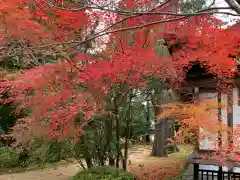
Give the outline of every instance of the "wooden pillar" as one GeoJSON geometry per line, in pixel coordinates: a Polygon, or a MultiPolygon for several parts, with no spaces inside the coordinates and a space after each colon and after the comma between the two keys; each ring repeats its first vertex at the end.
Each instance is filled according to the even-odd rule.
{"type": "Polygon", "coordinates": [[[193,164],[194,166],[194,180],[198,180],[199,176],[199,164],[193,164]]]}
{"type": "Polygon", "coordinates": [[[229,150],[231,149],[232,145],[233,141],[232,143],[232,137],[233,133],[232,135],[233,121],[233,92],[232,88],[230,88],[227,93],[227,124],[230,129],[230,131],[228,133],[228,144],[229,150]]]}
{"type": "Polygon", "coordinates": [[[238,97],[238,106],[240,106],[240,89],[238,88],[237,87],[238,97]]]}
{"type": "MultiPolygon", "coordinates": [[[[221,124],[222,120],[222,115],[221,108],[222,110],[221,105],[221,95],[222,95],[220,91],[219,90],[217,99],[218,107],[218,120],[221,124]]],[[[220,131],[218,131],[218,147],[220,151],[222,147],[222,132],[220,131]]]]}
{"type": "MultiPolygon", "coordinates": [[[[198,126],[197,134],[198,138],[197,136],[197,141],[194,143],[196,143],[194,149],[195,152],[198,153],[200,149],[200,129],[198,126]]],[[[199,87],[194,87],[192,91],[193,91],[194,102],[192,103],[197,103],[199,100],[199,87]]]]}
{"type": "Polygon", "coordinates": [[[217,180],[222,180],[223,176],[222,170],[222,166],[219,166],[218,175],[217,180]]]}

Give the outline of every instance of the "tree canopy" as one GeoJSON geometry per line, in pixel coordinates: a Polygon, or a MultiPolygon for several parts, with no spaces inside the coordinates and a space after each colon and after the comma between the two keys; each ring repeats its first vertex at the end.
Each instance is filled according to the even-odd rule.
{"type": "Polygon", "coordinates": [[[204,7],[201,11],[197,8],[192,12],[181,10],[180,1],[170,0],[164,2],[145,0],[137,1],[133,0],[105,1],[98,2],[92,1],[68,1],[18,0],[2,1],[0,2],[1,36],[1,49],[3,58],[8,49],[7,43],[12,42],[17,39],[24,41],[24,48],[16,52],[14,56],[21,54],[30,59],[38,58],[36,54],[58,55],[57,59],[50,63],[37,65],[33,68],[5,75],[0,83],[1,93],[8,92],[9,98],[0,100],[4,103],[15,102],[18,106],[18,110],[28,108],[32,111],[30,119],[26,118],[22,121],[41,122],[44,118],[50,133],[53,137],[64,136],[75,131],[77,138],[82,134],[82,128],[93,115],[100,114],[112,114],[112,111],[106,110],[107,100],[109,96],[120,101],[122,96],[137,89],[146,88],[150,80],[154,77],[170,87],[176,87],[184,80],[185,72],[183,67],[192,68],[188,63],[196,59],[203,64],[207,63],[211,67],[210,71],[215,73],[220,77],[227,79],[234,74],[237,62],[231,57],[238,55],[240,37],[236,30],[229,30],[221,28],[224,23],[212,15],[219,13],[238,16],[238,14],[223,12],[233,6],[216,8],[211,5],[204,7]],[[82,120],[76,127],[73,120],[80,113],[84,114],[82,120]],[[156,53],[157,49],[165,47],[171,52],[160,55],[156,53]],[[101,47],[99,51],[94,51],[92,47],[101,47]]]}

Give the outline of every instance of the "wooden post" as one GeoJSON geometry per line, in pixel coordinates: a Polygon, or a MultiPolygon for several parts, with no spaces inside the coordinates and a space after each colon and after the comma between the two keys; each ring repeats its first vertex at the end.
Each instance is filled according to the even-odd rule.
{"type": "Polygon", "coordinates": [[[233,121],[233,92],[232,88],[230,88],[227,94],[227,124],[230,129],[230,131],[228,133],[228,144],[229,150],[231,150],[232,144],[232,137],[233,133],[232,135],[233,121]]]}
{"type": "Polygon", "coordinates": [[[222,177],[223,174],[222,171],[222,166],[219,166],[218,175],[217,180],[222,180],[223,175],[222,177]]]}
{"type": "Polygon", "coordinates": [[[194,180],[198,180],[199,176],[199,164],[194,164],[194,180]]]}
{"type": "MultiPolygon", "coordinates": [[[[218,121],[221,122],[222,122],[222,118],[221,115],[222,117],[221,108],[221,92],[218,92],[218,98],[217,99],[218,103],[217,101],[218,105],[218,121]]],[[[218,131],[218,150],[222,151],[221,150],[222,146],[222,132],[220,131],[218,131]]]]}

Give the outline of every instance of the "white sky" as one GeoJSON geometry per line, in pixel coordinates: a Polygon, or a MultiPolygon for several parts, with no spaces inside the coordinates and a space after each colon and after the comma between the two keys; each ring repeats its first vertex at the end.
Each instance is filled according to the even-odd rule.
{"type": "MultiPolygon", "coordinates": [[[[235,23],[234,21],[238,19],[239,19],[239,18],[235,16],[231,16],[222,14],[219,14],[215,16],[222,20],[227,22],[228,27],[229,25],[233,25],[235,23]]],[[[229,7],[227,3],[226,4],[225,0],[216,0],[215,3],[215,7],[229,7]]],[[[221,10],[221,12],[225,12],[223,11],[228,12],[235,13],[234,11],[230,10],[221,10]]],[[[213,0],[207,0],[211,3],[213,0]]]]}

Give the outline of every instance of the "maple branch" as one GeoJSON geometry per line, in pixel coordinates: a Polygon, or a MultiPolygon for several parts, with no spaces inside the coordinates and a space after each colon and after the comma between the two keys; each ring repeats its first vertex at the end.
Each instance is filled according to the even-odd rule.
{"type": "MultiPolygon", "coordinates": [[[[135,17],[138,15],[134,15],[125,18],[111,25],[105,29],[96,33],[92,36],[81,41],[76,41],[72,40],[63,42],[50,43],[48,44],[31,47],[29,47],[31,49],[41,48],[45,48],[50,46],[54,46],[68,44],[78,44],[73,46],[67,48],[67,49],[72,48],[73,48],[76,46],[87,42],[100,37],[106,35],[113,33],[121,32],[122,31],[135,30],[140,28],[147,27],[157,24],[165,23],[180,20],[185,18],[187,17],[180,17],[164,20],[157,21],[153,22],[138,26],[134,26],[130,27],[115,29],[117,30],[107,31],[107,30],[111,29],[111,28],[120,23],[130,18],[135,17]]],[[[61,51],[67,50],[65,49],[61,49],[61,51]]]]}
{"type": "MultiPolygon", "coordinates": [[[[106,35],[110,34],[124,31],[140,29],[145,27],[149,27],[154,25],[159,24],[171,22],[181,20],[188,17],[193,16],[205,15],[209,14],[213,14],[216,12],[204,12],[202,13],[197,13],[193,14],[189,13],[183,14],[186,16],[182,16],[174,18],[164,20],[154,21],[156,22],[147,23],[142,25],[129,27],[116,29],[111,31],[106,31],[109,29],[110,29],[116,25],[128,19],[133,18],[137,16],[140,16],[140,14],[135,15],[126,17],[123,19],[117,22],[112,24],[112,25],[90,37],[82,41],[74,41],[74,40],[58,43],[54,43],[40,46],[34,47],[32,48],[43,48],[51,46],[61,45],[66,44],[76,44],[74,45],[65,49],[60,50],[63,51],[64,51],[68,49],[73,48],[79,45],[100,37],[106,35]]],[[[226,12],[221,12],[224,14],[232,15],[236,16],[240,16],[240,15],[226,12]]]]}
{"type": "Polygon", "coordinates": [[[234,16],[240,16],[238,15],[233,13],[225,12],[219,12],[215,10],[228,10],[232,8],[228,7],[215,7],[213,8],[209,8],[199,11],[198,11],[194,13],[179,13],[163,12],[132,12],[131,15],[160,15],[177,16],[198,16],[208,14],[226,14],[234,16]],[[213,11],[214,10],[216,11],[213,11]]]}
{"type": "MultiPolygon", "coordinates": [[[[232,7],[216,7],[204,9],[200,11],[198,11],[194,13],[179,13],[161,12],[151,12],[158,8],[160,8],[164,6],[172,0],[169,0],[164,3],[149,10],[144,12],[144,11],[133,12],[131,11],[115,10],[111,9],[102,7],[93,2],[89,1],[90,2],[96,6],[86,6],[78,8],[71,8],[71,9],[58,6],[57,6],[52,3],[51,2],[47,3],[50,7],[54,7],[54,8],[66,11],[78,12],[84,10],[85,10],[88,8],[93,9],[97,9],[106,11],[114,13],[121,15],[129,16],[138,15],[165,15],[184,16],[191,16],[202,15],[203,12],[212,11],[212,10],[217,10],[211,13],[232,15],[233,16],[239,16],[235,14],[227,12],[222,12],[216,11],[218,10],[221,10],[232,9],[232,7]]],[[[235,1],[233,0],[225,0],[228,1],[235,1]]],[[[214,0],[213,3],[215,2],[214,0]]]]}
{"type": "MultiPolygon", "coordinates": [[[[63,7],[54,5],[51,1],[48,0],[44,2],[49,6],[49,7],[54,8],[61,10],[63,10],[66,11],[64,10],[68,11],[68,9],[63,7]]],[[[69,11],[76,12],[77,12],[85,10],[88,8],[90,8],[89,6],[85,5],[82,6],[84,7],[76,8],[71,8],[71,10],[69,11]]],[[[94,7],[91,7],[92,8],[94,9],[94,7]]]]}
{"type": "MultiPolygon", "coordinates": [[[[115,12],[115,11],[108,8],[105,8],[98,5],[90,1],[87,2],[91,2],[89,3],[94,5],[95,6],[87,5],[82,5],[82,7],[76,8],[66,8],[61,6],[57,6],[55,5],[50,1],[45,1],[46,4],[50,7],[65,11],[68,11],[77,12],[89,9],[94,9],[107,11],[111,12],[115,12]]],[[[123,14],[125,14],[124,11],[123,14]]]]}
{"type": "MultiPolygon", "coordinates": [[[[111,9],[107,8],[102,7],[95,3],[89,0],[88,1],[92,4],[93,4],[99,8],[101,10],[107,11],[123,15],[133,15],[132,12],[132,11],[115,10],[109,10],[111,9]]],[[[165,3],[160,4],[155,7],[148,10],[146,11],[150,12],[156,10],[156,9],[164,7],[166,5],[172,1],[173,0],[168,0],[164,2],[165,3]]]]}
{"type": "MultiPolygon", "coordinates": [[[[235,14],[227,12],[216,12],[216,10],[223,9],[231,9],[228,7],[213,7],[215,8],[210,8],[199,11],[195,13],[185,13],[179,14],[179,13],[159,12],[153,12],[149,11],[143,12],[133,12],[124,17],[120,20],[116,22],[111,24],[111,25],[104,29],[83,40],[79,41],[80,40],[74,40],[62,42],[51,43],[37,46],[33,47],[28,47],[32,49],[39,48],[44,48],[52,46],[62,45],[73,44],[72,46],[64,47],[60,51],[65,51],[71,48],[75,48],[75,47],[84,43],[86,43],[100,37],[114,33],[131,30],[142,29],[140,28],[149,27],[158,24],[166,23],[180,20],[189,17],[193,16],[197,16],[217,13],[231,15],[236,16],[240,16],[239,14],[235,14]],[[152,22],[137,26],[134,26],[110,30],[111,29],[115,26],[127,20],[138,17],[142,16],[144,15],[165,15],[178,16],[178,17],[162,20],[152,22]]],[[[156,7],[162,7],[172,0],[170,0],[166,2],[156,7]]],[[[60,50],[57,50],[52,53],[58,52],[60,50]]],[[[67,10],[68,9],[62,8],[63,10],[67,10]]],[[[83,7],[87,9],[88,6],[83,7]]],[[[54,8],[56,7],[53,4],[54,8]]],[[[155,8],[151,9],[154,10],[154,9],[155,8]]]]}
{"type": "Polygon", "coordinates": [[[213,0],[211,4],[208,6],[210,7],[214,5],[216,1],[217,0],[213,0]]]}
{"type": "MultiPolygon", "coordinates": [[[[114,13],[122,14],[126,17],[124,17],[120,20],[112,24],[106,28],[92,35],[92,36],[81,41],[77,41],[71,40],[73,41],[60,42],[48,44],[37,46],[31,48],[44,48],[52,46],[68,44],[74,44],[74,45],[70,47],[66,47],[62,50],[60,51],[64,51],[70,48],[74,48],[79,45],[85,43],[86,43],[100,37],[106,35],[113,33],[124,31],[133,30],[140,28],[152,26],[152,25],[164,23],[171,22],[183,19],[187,17],[194,16],[198,16],[202,15],[219,13],[220,14],[225,14],[235,16],[240,16],[240,15],[227,12],[217,12],[217,10],[222,9],[231,9],[228,7],[219,7],[209,8],[193,13],[182,13],[158,12],[151,12],[154,10],[158,8],[164,7],[165,5],[171,1],[172,0],[169,0],[157,6],[148,11],[144,12],[133,12],[125,11],[113,10],[104,8],[103,10],[110,11],[114,13]],[[144,24],[139,26],[135,26],[117,29],[110,31],[109,30],[118,24],[123,22],[129,19],[135,18],[144,15],[163,15],[174,16],[178,16],[177,18],[173,18],[165,20],[162,20],[144,24]]],[[[51,7],[63,10],[70,11],[68,10],[75,11],[85,10],[88,8],[94,8],[99,9],[101,6],[96,7],[83,4],[81,8],[72,9],[56,6],[52,3],[50,1],[46,2],[51,7]]],[[[88,1],[92,4],[96,4],[90,1],[88,1]]]]}

